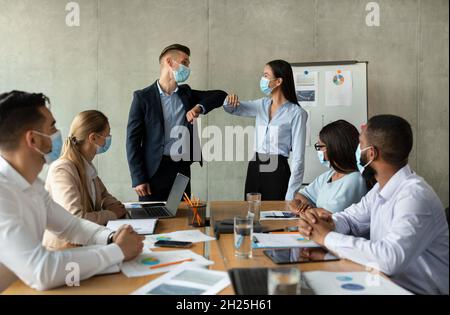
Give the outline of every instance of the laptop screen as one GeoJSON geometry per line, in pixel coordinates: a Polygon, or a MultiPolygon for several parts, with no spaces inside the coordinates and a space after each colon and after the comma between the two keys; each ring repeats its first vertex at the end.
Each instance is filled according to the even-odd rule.
{"type": "Polygon", "coordinates": [[[170,193],[166,204],[166,208],[170,211],[172,215],[175,215],[182,198],[184,192],[186,188],[189,181],[189,178],[179,173],[178,173],[175,180],[170,193]]]}

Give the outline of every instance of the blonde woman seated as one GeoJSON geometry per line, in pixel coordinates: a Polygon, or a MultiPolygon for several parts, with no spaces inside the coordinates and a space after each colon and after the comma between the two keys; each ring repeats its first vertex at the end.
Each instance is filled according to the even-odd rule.
{"type": "MultiPolygon", "coordinates": [[[[101,112],[94,110],[90,110],[79,113],[73,121],[70,130],[70,135],[64,143],[62,156],[50,166],[46,182],[46,188],[54,200],[68,211],[77,216],[104,226],[108,221],[124,217],[126,213],[124,205],[110,194],[98,176],[92,161],[97,154],[105,153],[109,148],[111,144],[110,126],[107,117],[101,112]]],[[[72,245],[46,230],[43,243],[48,249],[59,249],[72,245]]]]}

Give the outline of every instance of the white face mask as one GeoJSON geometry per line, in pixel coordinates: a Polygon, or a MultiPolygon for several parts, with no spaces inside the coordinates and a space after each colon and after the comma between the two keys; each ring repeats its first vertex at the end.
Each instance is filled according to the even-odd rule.
{"type": "Polygon", "coordinates": [[[369,146],[361,150],[360,146],[359,144],[355,153],[356,161],[358,169],[362,175],[367,166],[369,166],[373,161],[373,159],[369,161],[364,165],[361,164],[361,153],[367,150],[373,146],[369,146]]]}
{"type": "Polygon", "coordinates": [[[54,134],[50,135],[45,134],[38,131],[32,131],[40,135],[51,139],[52,145],[51,151],[47,153],[42,152],[39,148],[35,148],[39,153],[43,155],[47,165],[49,165],[58,159],[60,155],[62,148],[62,136],[60,130],[57,130],[54,134]]]}
{"type": "Polygon", "coordinates": [[[318,158],[321,164],[328,168],[330,168],[330,162],[326,160],[325,159],[324,155],[324,151],[320,150],[318,151],[317,152],[318,158]]]}

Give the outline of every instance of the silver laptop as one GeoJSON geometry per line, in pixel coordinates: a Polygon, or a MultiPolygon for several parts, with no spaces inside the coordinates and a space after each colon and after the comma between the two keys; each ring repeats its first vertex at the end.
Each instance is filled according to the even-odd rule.
{"type": "Polygon", "coordinates": [[[185,190],[189,181],[189,178],[179,173],[178,173],[176,177],[170,192],[167,202],[156,203],[150,204],[143,204],[138,208],[128,208],[126,209],[130,218],[133,219],[158,218],[168,218],[175,217],[182,197],[185,190]]]}

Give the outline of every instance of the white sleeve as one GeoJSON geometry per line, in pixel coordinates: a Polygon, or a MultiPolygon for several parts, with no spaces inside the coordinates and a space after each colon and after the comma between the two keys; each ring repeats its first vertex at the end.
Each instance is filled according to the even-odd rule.
{"type": "Polygon", "coordinates": [[[400,271],[412,261],[416,259],[430,244],[434,238],[433,230],[434,226],[431,212],[424,202],[420,202],[411,195],[398,201],[395,205],[396,212],[389,230],[383,239],[372,241],[357,237],[344,235],[334,232],[329,233],[325,239],[325,246],[340,256],[364,265],[370,265],[378,269],[388,275],[394,275],[400,271]]]}
{"type": "Polygon", "coordinates": [[[112,231],[95,223],[75,216],[63,208],[53,200],[47,191],[43,190],[42,194],[44,194],[43,198],[47,207],[47,229],[70,243],[84,245],[92,245],[97,244],[106,245],[108,236],[110,235],[112,231]]]}
{"type": "Polygon", "coordinates": [[[359,203],[352,205],[343,211],[334,213],[332,217],[336,227],[335,231],[341,234],[350,234],[356,236],[362,236],[367,235],[370,230],[370,219],[371,213],[370,206],[373,202],[376,192],[373,190],[363,197],[359,203]]]}
{"type": "MultiPolygon", "coordinates": [[[[55,251],[48,251],[42,245],[42,235],[31,225],[35,222],[28,222],[24,217],[23,209],[19,207],[19,201],[12,198],[7,199],[3,197],[0,201],[0,259],[3,264],[29,286],[37,290],[45,290],[64,285],[67,277],[72,270],[67,268],[76,265],[79,269],[80,280],[88,278],[122,262],[124,256],[120,248],[115,244],[102,246],[78,248],[73,250],[55,251]]],[[[56,217],[52,220],[52,229],[58,231],[64,231],[64,236],[74,236],[79,232],[78,240],[88,240],[93,243],[100,243],[104,241],[104,234],[102,229],[97,230],[90,222],[86,224],[81,220],[70,215],[67,211],[56,207],[49,212],[56,217]]]]}

